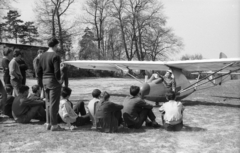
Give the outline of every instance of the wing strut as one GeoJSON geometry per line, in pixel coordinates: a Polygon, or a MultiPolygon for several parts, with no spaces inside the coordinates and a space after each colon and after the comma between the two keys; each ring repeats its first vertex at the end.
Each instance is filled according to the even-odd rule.
{"type": "MultiPolygon", "coordinates": [[[[184,90],[178,91],[181,93],[191,89],[194,88],[196,89],[196,86],[193,86],[195,85],[207,78],[211,77],[209,76],[213,76],[213,75],[218,73],[218,72],[223,70],[228,67],[233,65],[235,62],[234,62],[232,63],[231,63],[220,69],[215,72],[204,77],[198,81],[192,84],[186,88],[182,89],[184,90]]],[[[209,80],[208,82],[200,83],[202,84],[196,85],[199,86],[207,83],[210,81],[213,81],[215,79],[228,75],[232,73],[232,72],[236,72],[236,71],[240,70],[240,68],[237,69],[233,70],[232,70],[227,73],[214,78],[209,80]]]]}
{"type": "Polygon", "coordinates": [[[131,74],[129,72],[129,68],[125,68],[124,66],[124,68],[118,65],[114,65],[117,66],[115,67],[121,70],[125,73],[132,77],[133,78],[141,83],[145,83],[143,82],[131,74]]]}

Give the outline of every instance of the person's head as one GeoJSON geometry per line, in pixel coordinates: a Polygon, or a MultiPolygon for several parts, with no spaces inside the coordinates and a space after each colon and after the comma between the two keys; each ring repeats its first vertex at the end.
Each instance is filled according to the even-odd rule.
{"type": "Polygon", "coordinates": [[[51,38],[48,42],[48,46],[54,50],[55,51],[56,51],[58,46],[59,42],[56,38],[51,38]]]}
{"type": "Polygon", "coordinates": [[[43,50],[39,49],[38,52],[38,56],[41,56],[43,52],[43,50]]]}
{"type": "Polygon", "coordinates": [[[101,92],[99,89],[94,89],[92,92],[92,97],[96,98],[100,98],[101,92]]]}
{"type": "Polygon", "coordinates": [[[19,49],[14,49],[13,53],[13,57],[17,58],[21,58],[21,53],[19,49]]]}
{"type": "Polygon", "coordinates": [[[9,84],[7,84],[5,88],[6,88],[7,95],[8,94],[10,94],[11,96],[13,89],[13,87],[9,84]]]}
{"type": "Polygon", "coordinates": [[[102,98],[104,101],[108,101],[110,97],[110,94],[109,93],[105,91],[102,96],[102,98]]]}
{"type": "Polygon", "coordinates": [[[33,85],[32,88],[32,92],[39,95],[39,97],[41,93],[41,89],[39,85],[33,85]]]}
{"type": "Polygon", "coordinates": [[[131,86],[130,89],[130,95],[135,96],[137,96],[140,92],[140,88],[137,86],[131,86]]]}
{"type": "Polygon", "coordinates": [[[22,85],[19,89],[19,94],[24,95],[22,96],[27,97],[29,93],[29,87],[24,85],[22,85]]]}
{"type": "Polygon", "coordinates": [[[68,87],[62,87],[61,94],[62,98],[67,99],[70,97],[72,90],[68,87]]]}
{"type": "Polygon", "coordinates": [[[5,49],[4,47],[3,54],[3,55],[7,57],[8,58],[10,58],[11,57],[12,49],[11,49],[7,47],[5,49]]]}
{"type": "Polygon", "coordinates": [[[167,100],[175,100],[176,96],[174,92],[172,91],[170,91],[165,94],[167,95],[165,95],[167,100]]]}
{"type": "Polygon", "coordinates": [[[165,77],[170,78],[172,75],[172,71],[170,70],[168,70],[165,75],[165,77]]]}

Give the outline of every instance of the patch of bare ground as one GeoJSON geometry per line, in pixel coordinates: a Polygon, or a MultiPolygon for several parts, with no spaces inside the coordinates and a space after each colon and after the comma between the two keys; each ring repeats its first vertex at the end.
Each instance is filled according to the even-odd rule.
{"type": "MultiPolygon", "coordinates": [[[[124,128],[119,128],[119,133],[108,134],[90,130],[90,125],[83,126],[71,131],[67,129],[65,124],[60,125],[68,130],[62,132],[50,132],[45,130],[43,123],[33,120],[31,124],[17,124],[10,120],[4,122],[0,122],[0,153],[11,152],[34,152],[79,153],[92,153],[96,152],[103,153],[120,153],[122,152],[133,153],[137,152],[142,153],[150,152],[151,153],[206,153],[224,153],[228,152],[235,153],[240,153],[240,80],[232,80],[220,86],[197,91],[193,94],[182,101],[185,107],[184,116],[184,129],[179,132],[168,132],[162,129],[146,128],[144,125],[142,129],[135,130],[124,128]]],[[[79,99],[84,101],[86,105],[91,96],[92,89],[98,88],[103,91],[105,90],[112,94],[111,98],[112,102],[121,103],[127,94],[128,95],[130,85],[140,85],[140,83],[132,79],[110,78],[100,78],[88,79],[76,79],[70,80],[70,86],[73,90],[71,98],[75,101],[79,99]]],[[[157,118],[157,122],[161,123],[161,118],[157,106],[153,110],[157,118]]],[[[26,85],[32,86],[37,81],[29,79],[26,85]]],[[[209,87],[207,85],[202,88],[209,87]]]]}

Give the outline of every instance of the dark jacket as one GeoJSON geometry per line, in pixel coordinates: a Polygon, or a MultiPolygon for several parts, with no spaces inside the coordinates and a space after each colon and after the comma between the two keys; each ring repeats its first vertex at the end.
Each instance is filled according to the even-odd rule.
{"type": "Polygon", "coordinates": [[[32,100],[28,98],[22,97],[21,95],[16,97],[15,98],[12,105],[12,111],[16,117],[18,117],[22,115],[24,115],[29,111],[31,107],[42,105],[42,106],[46,103],[42,100],[32,100]]]}
{"type": "Polygon", "coordinates": [[[10,84],[10,79],[9,70],[9,66],[10,60],[5,57],[3,57],[2,62],[3,71],[4,75],[3,77],[5,85],[6,84],[10,84]]]}
{"type": "Polygon", "coordinates": [[[3,109],[3,114],[9,116],[11,118],[13,118],[12,113],[12,106],[14,99],[14,97],[13,96],[8,94],[7,96],[7,100],[6,101],[3,105],[2,111],[3,109]]]}
{"type": "Polygon", "coordinates": [[[123,107],[124,107],[122,111],[123,112],[123,116],[124,120],[125,121],[127,125],[133,125],[138,123],[140,118],[139,116],[143,109],[152,109],[153,107],[153,106],[147,103],[142,99],[139,97],[130,96],[126,97],[123,103],[123,107]]]}
{"type": "Polygon", "coordinates": [[[26,81],[26,71],[28,68],[27,64],[25,62],[21,57],[20,59],[16,59],[16,61],[19,65],[20,70],[23,78],[22,80],[22,84],[25,85],[26,81]]]}
{"type": "Polygon", "coordinates": [[[45,54],[44,52],[40,58],[38,67],[37,72],[39,86],[45,86],[46,88],[53,89],[61,86],[61,84],[59,82],[61,78],[60,69],[60,58],[58,54],[54,52],[45,52],[45,54]]]}
{"type": "Polygon", "coordinates": [[[118,127],[118,119],[116,118],[114,113],[117,111],[120,111],[123,107],[122,105],[116,104],[112,102],[106,101],[101,101],[97,104],[96,109],[97,110],[95,115],[97,124],[97,129],[98,129],[103,132],[116,132],[118,127]]]}

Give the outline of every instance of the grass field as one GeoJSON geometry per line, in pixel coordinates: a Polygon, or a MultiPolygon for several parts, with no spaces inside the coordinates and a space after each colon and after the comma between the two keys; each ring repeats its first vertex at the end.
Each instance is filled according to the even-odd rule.
{"type": "MultiPolygon", "coordinates": [[[[93,152],[104,153],[132,153],[136,152],[141,153],[205,153],[240,153],[240,80],[232,80],[222,85],[196,92],[182,101],[185,107],[184,116],[184,122],[185,126],[183,130],[179,132],[168,132],[162,129],[156,129],[143,127],[142,129],[132,130],[125,128],[121,128],[119,133],[107,134],[90,130],[90,125],[81,127],[73,131],[53,132],[46,131],[42,123],[33,120],[33,124],[17,124],[10,120],[2,122],[0,122],[0,153],[11,152],[27,152],[31,153],[40,152],[71,153],[89,153],[93,152]]],[[[132,79],[106,78],[95,78],[89,79],[70,80],[70,86],[73,90],[71,98],[75,101],[78,99],[84,100],[86,104],[91,97],[91,93],[93,89],[98,88],[104,91],[105,90],[112,94],[111,100],[117,103],[121,103],[126,95],[128,94],[130,85],[140,85],[140,83],[132,79]]],[[[161,123],[161,118],[157,106],[153,110],[157,117],[157,122],[161,123]]],[[[37,80],[27,80],[27,85],[31,86],[35,84],[37,80]]],[[[67,128],[64,124],[60,126],[67,128]]]]}

